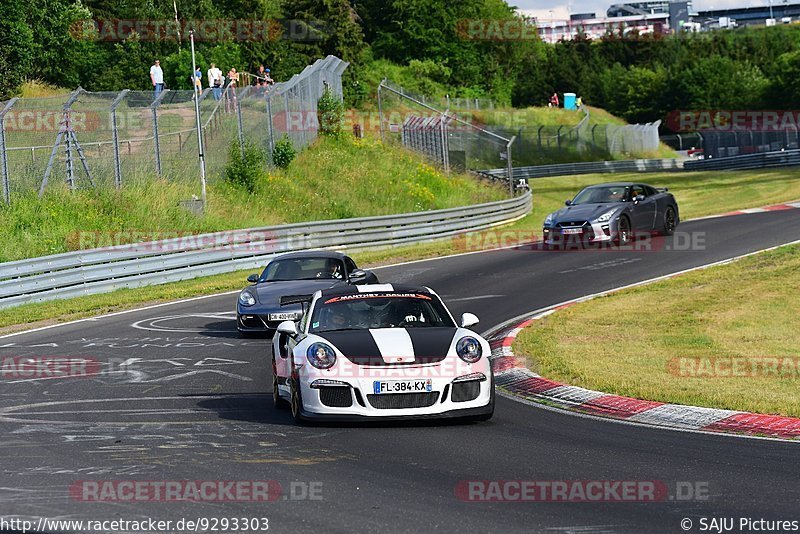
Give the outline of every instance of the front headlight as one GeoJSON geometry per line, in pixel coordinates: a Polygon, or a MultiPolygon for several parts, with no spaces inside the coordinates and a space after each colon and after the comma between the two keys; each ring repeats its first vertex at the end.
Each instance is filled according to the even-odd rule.
{"type": "Polygon", "coordinates": [[[597,222],[606,222],[610,220],[615,213],[617,209],[613,209],[603,214],[597,218],[597,222]]]}
{"type": "Polygon", "coordinates": [[[314,343],[307,349],[307,358],[310,364],[316,368],[321,369],[327,369],[334,365],[336,361],[336,356],[334,350],[328,345],[324,343],[314,343]]]}
{"type": "Polygon", "coordinates": [[[482,350],[481,345],[478,340],[471,336],[467,336],[459,340],[456,346],[456,352],[461,359],[467,363],[475,363],[482,357],[482,350]]]}
{"type": "Polygon", "coordinates": [[[253,306],[256,302],[255,297],[249,292],[246,291],[239,294],[239,303],[243,306],[248,307],[253,306]]]}
{"type": "Polygon", "coordinates": [[[554,216],[553,212],[546,217],[546,218],[544,222],[544,226],[548,226],[552,225],[554,217],[554,216]]]}

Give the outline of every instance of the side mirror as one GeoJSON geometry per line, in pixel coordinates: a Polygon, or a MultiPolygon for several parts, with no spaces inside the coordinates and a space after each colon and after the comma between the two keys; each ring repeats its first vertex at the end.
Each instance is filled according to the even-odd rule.
{"type": "Polygon", "coordinates": [[[634,197],[634,202],[638,202],[637,203],[642,201],[645,200],[645,195],[641,194],[634,197]]]}
{"type": "Polygon", "coordinates": [[[247,281],[251,283],[257,283],[259,280],[259,275],[257,274],[252,274],[247,277],[247,281]]]}
{"type": "Polygon", "coordinates": [[[299,334],[299,331],[297,323],[293,321],[282,321],[277,327],[277,332],[283,334],[293,337],[299,334]]]}
{"type": "Polygon", "coordinates": [[[351,272],[349,278],[350,283],[354,284],[365,281],[367,277],[367,272],[360,269],[358,269],[351,272]]]}
{"type": "Polygon", "coordinates": [[[471,313],[463,313],[461,319],[461,328],[468,328],[475,325],[479,323],[479,320],[477,316],[471,313]]]}
{"type": "Polygon", "coordinates": [[[569,199],[565,201],[565,205],[568,206],[572,205],[572,201],[569,199]]]}

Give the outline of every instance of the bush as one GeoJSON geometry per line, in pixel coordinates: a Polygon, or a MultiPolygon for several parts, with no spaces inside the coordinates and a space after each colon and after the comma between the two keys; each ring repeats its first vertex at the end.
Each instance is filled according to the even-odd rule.
{"type": "Polygon", "coordinates": [[[272,155],[272,160],[274,165],[279,168],[287,168],[294,159],[296,155],[296,151],[288,135],[285,134],[275,145],[272,155]]]}
{"type": "Polygon", "coordinates": [[[265,161],[265,154],[263,150],[251,142],[246,142],[244,148],[243,155],[238,140],[234,140],[231,144],[229,152],[229,161],[224,172],[224,178],[226,182],[237,187],[241,187],[251,193],[255,191],[258,179],[263,170],[265,161]]]}
{"type": "Polygon", "coordinates": [[[343,102],[326,86],[324,91],[318,102],[318,108],[317,110],[321,133],[328,136],[337,137],[341,135],[344,121],[344,109],[343,102]]]}

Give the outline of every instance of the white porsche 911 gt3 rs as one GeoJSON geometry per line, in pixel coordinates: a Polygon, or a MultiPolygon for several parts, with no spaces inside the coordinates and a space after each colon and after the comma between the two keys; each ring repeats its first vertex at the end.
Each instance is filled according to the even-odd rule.
{"type": "Polygon", "coordinates": [[[281,299],[284,304],[308,303],[300,322],[286,321],[280,324],[273,339],[273,396],[276,406],[290,405],[295,421],[318,420],[407,419],[437,417],[455,417],[486,421],[493,415],[495,398],[488,341],[467,328],[479,322],[473,314],[464,313],[459,327],[436,293],[429,288],[383,284],[327,288],[312,295],[285,296],[281,299]]]}

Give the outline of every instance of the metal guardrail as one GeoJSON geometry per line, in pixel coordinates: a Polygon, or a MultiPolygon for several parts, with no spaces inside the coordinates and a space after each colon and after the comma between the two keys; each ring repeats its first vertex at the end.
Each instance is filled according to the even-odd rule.
{"type": "MultiPolygon", "coordinates": [[[[558,176],[600,173],[680,171],[684,169],[684,161],[673,159],[640,159],[636,160],[606,161],[571,163],[524,167],[514,167],[513,173],[514,179],[531,179],[558,176]]],[[[478,171],[478,173],[494,180],[498,179],[505,180],[508,170],[501,168],[478,171]]]]}
{"type": "Polygon", "coordinates": [[[180,237],[171,239],[80,251],[4,263],[0,265],[0,309],[23,304],[102,293],[122,288],[133,288],[261,267],[275,255],[292,251],[316,248],[359,249],[420,243],[499,225],[512,221],[529,213],[532,205],[531,192],[503,201],[449,209],[405,214],[301,223],[180,237]]]}
{"type": "Polygon", "coordinates": [[[800,149],[767,152],[699,160],[687,161],[683,167],[687,170],[697,171],[710,170],[742,170],[775,167],[793,166],[800,165],[800,149]]]}

